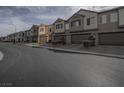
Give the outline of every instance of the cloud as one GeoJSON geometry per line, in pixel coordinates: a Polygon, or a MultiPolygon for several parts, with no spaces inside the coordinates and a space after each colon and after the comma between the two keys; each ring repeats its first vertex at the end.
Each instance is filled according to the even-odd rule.
{"type": "Polygon", "coordinates": [[[29,27],[28,23],[27,25],[24,21],[22,21],[17,17],[11,17],[7,22],[7,20],[2,23],[0,23],[0,27],[1,31],[0,29],[0,34],[5,35],[12,33],[16,32],[15,31],[19,32],[17,31],[22,31],[27,29],[29,27]]]}

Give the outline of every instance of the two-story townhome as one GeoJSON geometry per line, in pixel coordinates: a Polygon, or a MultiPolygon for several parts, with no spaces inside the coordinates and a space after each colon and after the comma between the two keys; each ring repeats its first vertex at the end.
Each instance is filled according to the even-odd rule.
{"type": "Polygon", "coordinates": [[[39,27],[38,32],[38,43],[41,44],[45,44],[47,41],[47,37],[48,29],[48,25],[41,24],[39,27]]]}
{"type": "Polygon", "coordinates": [[[53,25],[46,25],[42,24],[39,26],[38,35],[38,42],[39,44],[43,44],[50,43],[52,39],[53,29],[53,25]]]}
{"type": "Polygon", "coordinates": [[[38,40],[38,32],[39,26],[37,25],[33,25],[30,30],[31,39],[30,37],[31,42],[37,42],[38,40]]]}
{"type": "Polygon", "coordinates": [[[89,10],[81,9],[70,17],[67,21],[69,23],[69,27],[67,26],[70,29],[66,30],[66,43],[75,44],[80,44],[85,40],[87,40],[90,36],[94,36],[95,38],[96,44],[114,45],[124,45],[124,7],[117,7],[112,9],[103,11],[93,11],[89,10]]]}
{"type": "Polygon", "coordinates": [[[98,13],[93,11],[81,9],[73,15],[68,19],[69,25],[69,30],[71,37],[70,43],[71,42],[73,44],[79,44],[83,42],[81,41],[88,39],[88,38],[91,34],[92,33],[98,31],[98,20],[97,22],[98,18],[98,13]]]}
{"type": "Polygon", "coordinates": [[[25,43],[29,43],[30,39],[30,36],[29,31],[31,30],[25,30],[24,33],[24,41],[25,43]]]}
{"type": "Polygon", "coordinates": [[[53,37],[52,42],[60,41],[64,41],[65,43],[65,25],[66,21],[60,18],[58,18],[53,24],[53,37]]]}
{"type": "Polygon", "coordinates": [[[98,25],[99,30],[98,34],[99,32],[98,36],[99,44],[110,45],[124,45],[124,7],[116,7],[118,8],[114,8],[109,10],[99,12],[98,21],[99,22],[98,25]]]}

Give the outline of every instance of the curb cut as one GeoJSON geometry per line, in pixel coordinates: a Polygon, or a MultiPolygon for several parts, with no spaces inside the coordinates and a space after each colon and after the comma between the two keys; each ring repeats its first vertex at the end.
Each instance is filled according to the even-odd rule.
{"type": "Polygon", "coordinates": [[[34,45],[30,47],[37,48],[43,48],[51,50],[64,52],[71,53],[84,54],[92,55],[101,56],[115,58],[124,59],[124,56],[122,55],[111,54],[103,53],[92,52],[82,51],[74,50],[68,49],[56,48],[44,46],[43,46],[34,45]]]}

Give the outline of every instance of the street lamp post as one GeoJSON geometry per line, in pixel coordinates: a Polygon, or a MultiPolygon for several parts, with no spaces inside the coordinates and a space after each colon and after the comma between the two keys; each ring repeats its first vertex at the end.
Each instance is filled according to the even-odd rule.
{"type": "Polygon", "coordinates": [[[16,43],[16,25],[13,24],[15,28],[15,31],[14,40],[15,38],[14,43],[16,43]]]}
{"type": "Polygon", "coordinates": [[[13,27],[14,25],[14,33],[15,31],[13,43],[16,43],[16,25],[15,24],[11,24],[13,27]]]}

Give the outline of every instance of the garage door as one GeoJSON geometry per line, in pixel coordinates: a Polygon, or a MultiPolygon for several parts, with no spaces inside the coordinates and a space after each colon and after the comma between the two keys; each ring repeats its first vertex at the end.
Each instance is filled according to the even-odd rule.
{"type": "Polygon", "coordinates": [[[115,32],[117,33],[114,32],[112,33],[103,33],[99,34],[99,44],[102,45],[124,45],[124,32],[119,33],[115,32]]]}
{"type": "Polygon", "coordinates": [[[56,41],[61,40],[63,40],[63,37],[65,40],[65,36],[63,35],[59,36],[54,36],[54,40],[56,41]]]}
{"type": "Polygon", "coordinates": [[[81,44],[83,40],[87,40],[90,35],[91,34],[78,34],[80,35],[76,34],[78,35],[73,35],[71,36],[71,40],[72,44],[81,44]]]}

